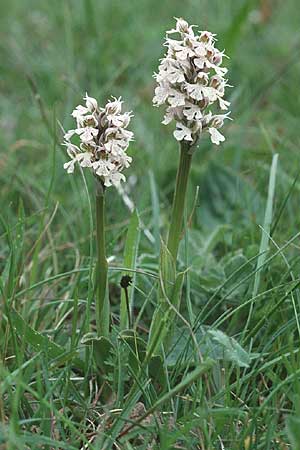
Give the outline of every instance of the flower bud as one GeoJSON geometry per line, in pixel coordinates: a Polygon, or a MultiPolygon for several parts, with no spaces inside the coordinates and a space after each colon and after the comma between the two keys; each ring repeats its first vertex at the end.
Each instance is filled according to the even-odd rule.
{"type": "Polygon", "coordinates": [[[106,114],[111,115],[113,115],[120,114],[122,107],[122,103],[121,98],[118,99],[114,98],[114,101],[112,101],[108,102],[105,108],[105,110],[106,114]]]}
{"type": "Polygon", "coordinates": [[[86,97],[85,95],[84,100],[86,100],[86,106],[89,110],[89,111],[93,112],[93,111],[98,109],[98,104],[96,99],[88,96],[86,92],[86,97]]]}
{"type": "Polygon", "coordinates": [[[188,33],[190,28],[188,23],[184,20],[185,19],[180,18],[178,20],[177,18],[176,30],[180,33],[188,33]]]}

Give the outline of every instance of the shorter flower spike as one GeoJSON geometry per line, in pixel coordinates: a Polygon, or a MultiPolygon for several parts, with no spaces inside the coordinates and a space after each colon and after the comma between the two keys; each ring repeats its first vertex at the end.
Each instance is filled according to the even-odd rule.
{"type": "Polygon", "coordinates": [[[125,181],[125,177],[122,172],[124,168],[129,168],[132,158],[126,154],[129,142],[133,140],[133,133],[127,130],[132,114],[128,112],[122,113],[122,102],[121,97],[117,99],[113,97],[112,100],[108,101],[104,108],[100,108],[96,99],[90,97],[86,94],[84,98],[86,106],[78,105],[71,114],[76,121],[77,127],[68,131],[64,136],[64,141],[70,160],[64,166],[68,173],[73,173],[76,164],[79,164],[83,168],[87,167],[93,172],[95,176],[99,177],[105,186],[118,186],[121,181],[125,181]]]}
{"type": "Polygon", "coordinates": [[[227,111],[230,103],[224,99],[225,87],[229,86],[225,77],[227,69],[221,66],[225,55],[215,47],[215,35],[207,31],[202,31],[195,35],[192,25],[191,27],[184,19],[180,18],[176,20],[176,28],[168,31],[165,44],[167,51],[159,66],[159,71],[154,76],[158,84],[153,100],[155,107],[166,103],[167,109],[162,123],[166,125],[174,120],[177,125],[173,135],[177,141],[187,141],[192,145],[196,143],[203,132],[207,131],[210,135],[212,143],[218,145],[226,139],[219,131],[229,114],[216,114],[216,107],[223,111],[227,111]],[[180,34],[179,40],[169,38],[169,34],[180,34]]]}

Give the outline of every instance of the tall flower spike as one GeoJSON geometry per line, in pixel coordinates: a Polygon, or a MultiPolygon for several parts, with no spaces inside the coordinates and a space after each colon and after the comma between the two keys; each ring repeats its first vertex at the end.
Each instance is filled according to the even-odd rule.
{"type": "Polygon", "coordinates": [[[72,115],[76,121],[76,128],[68,131],[65,135],[63,145],[67,146],[67,152],[71,160],[63,165],[68,173],[73,173],[76,163],[83,167],[88,167],[102,181],[105,186],[119,185],[121,181],[125,181],[125,177],[122,172],[124,168],[128,168],[132,159],[126,152],[130,141],[133,140],[133,133],[127,130],[132,115],[128,112],[122,113],[122,102],[121,98],[113,98],[108,102],[104,108],[100,108],[96,99],[90,97],[86,94],[84,98],[85,102],[85,106],[80,105],[75,108],[72,115]]]}
{"type": "Polygon", "coordinates": [[[224,53],[215,48],[215,35],[207,31],[202,31],[195,35],[193,28],[184,20],[180,18],[176,20],[176,28],[168,31],[165,44],[167,51],[159,66],[159,71],[154,76],[158,83],[153,100],[154,106],[167,105],[166,112],[162,124],[168,124],[174,120],[177,124],[173,135],[177,141],[187,141],[191,145],[195,144],[204,131],[209,132],[212,143],[218,145],[226,139],[219,131],[225,120],[229,116],[229,112],[219,114],[215,113],[215,104],[222,111],[227,111],[230,103],[224,99],[225,87],[229,86],[225,77],[227,70],[222,64],[224,53]],[[172,39],[167,36],[174,33],[181,35],[179,40],[172,39]]]}

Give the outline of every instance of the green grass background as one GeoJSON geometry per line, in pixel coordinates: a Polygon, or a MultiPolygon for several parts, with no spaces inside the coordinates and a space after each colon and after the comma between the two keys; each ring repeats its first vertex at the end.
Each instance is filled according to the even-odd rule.
{"type": "MultiPolygon", "coordinates": [[[[194,401],[178,399],[168,406],[176,413],[174,440],[166,426],[149,426],[145,433],[149,441],[135,448],[148,448],[154,435],[160,434],[160,443],[155,448],[172,449],[177,439],[184,448],[219,449],[289,449],[299,449],[300,393],[299,345],[300,329],[298,322],[300,298],[297,286],[300,266],[299,255],[300,196],[299,163],[300,89],[300,10],[298,0],[164,0],[57,0],[45,1],[23,0],[0,1],[0,134],[0,178],[1,224],[0,258],[2,303],[0,311],[1,413],[0,448],[81,448],[82,442],[71,426],[84,436],[91,432],[87,417],[98,426],[92,397],[88,401],[77,398],[72,390],[77,382],[67,382],[70,369],[68,363],[61,380],[56,366],[51,365],[46,352],[37,352],[12,329],[7,318],[12,305],[32,327],[64,346],[77,346],[72,320],[75,298],[79,299],[80,314],[84,315],[87,298],[88,275],[75,270],[89,267],[93,244],[92,227],[93,196],[90,206],[84,182],[78,170],[74,177],[66,175],[62,167],[67,158],[60,144],[62,136],[58,120],[66,130],[72,126],[71,111],[81,100],[86,91],[102,103],[111,95],[123,97],[127,109],[135,111],[132,126],[136,139],[129,149],[134,161],[127,173],[126,193],[136,205],[142,222],[141,239],[137,266],[142,270],[156,270],[160,235],[166,236],[178,159],[178,150],[170,127],[161,126],[162,111],[152,107],[154,84],[152,76],[163,53],[162,44],[166,30],[174,26],[173,16],[180,17],[218,34],[218,47],[227,51],[230,83],[234,86],[228,92],[234,120],[225,126],[226,143],[220,148],[213,148],[205,136],[194,157],[188,197],[188,214],[194,202],[197,185],[199,189],[193,221],[180,253],[181,267],[191,266],[185,291],[201,324],[215,324],[249,350],[259,355],[248,370],[229,367],[214,373],[216,392],[208,399],[203,387],[188,392],[194,401]],[[268,187],[272,159],[278,153],[278,167],[273,169],[274,183],[268,187]],[[245,329],[251,298],[255,298],[248,329],[245,329]],[[258,253],[264,270],[255,272],[258,253]],[[271,239],[261,228],[270,222],[271,239]],[[25,396],[28,386],[36,393],[25,396]],[[229,277],[250,260],[246,268],[229,277]],[[59,277],[70,270],[70,276],[59,277]],[[196,424],[194,412],[200,417],[196,424]]],[[[130,214],[121,196],[111,187],[107,197],[108,251],[112,265],[122,266],[124,242],[130,214]]],[[[142,324],[147,329],[153,311],[152,280],[137,276],[135,298],[136,315],[147,300],[142,324]]],[[[110,273],[110,288],[114,314],[118,314],[120,272],[110,273]]],[[[120,448],[133,449],[129,437],[120,448]]],[[[87,187],[92,195],[93,183],[87,174],[87,187]]],[[[172,374],[169,389],[180,381],[172,374]]],[[[148,407],[157,400],[153,392],[148,399],[148,407]]]]}

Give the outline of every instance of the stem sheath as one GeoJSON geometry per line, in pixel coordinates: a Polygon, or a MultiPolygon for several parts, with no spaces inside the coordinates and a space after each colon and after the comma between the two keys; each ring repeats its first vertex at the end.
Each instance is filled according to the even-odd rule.
{"type": "Polygon", "coordinates": [[[186,195],[187,190],[187,186],[191,164],[192,156],[192,152],[190,152],[190,144],[181,144],[180,151],[180,160],[177,173],[176,184],[173,202],[171,221],[168,238],[167,246],[175,261],[177,260],[178,249],[181,237],[186,195]]]}

